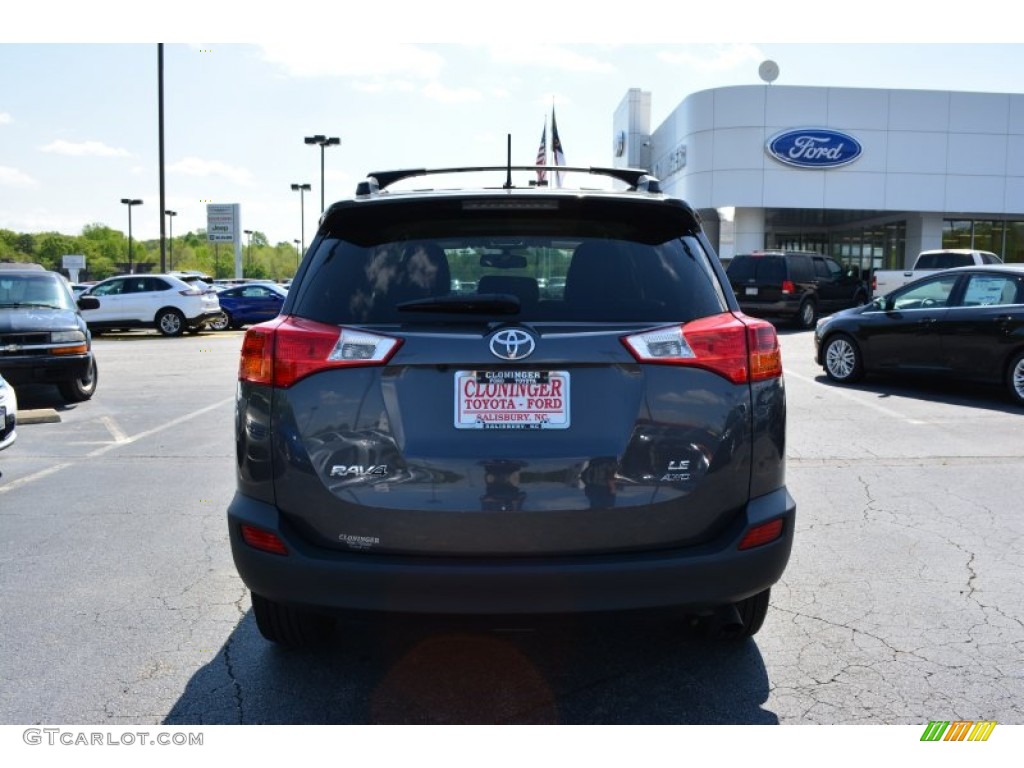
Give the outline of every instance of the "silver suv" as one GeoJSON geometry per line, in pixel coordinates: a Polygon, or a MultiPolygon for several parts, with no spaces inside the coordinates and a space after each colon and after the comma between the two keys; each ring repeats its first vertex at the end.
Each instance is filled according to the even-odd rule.
{"type": "Polygon", "coordinates": [[[703,617],[714,635],[743,639],[759,631],[768,609],[771,586],[780,578],[790,556],[796,508],[784,480],[786,406],[778,341],[772,324],[743,315],[693,208],[660,192],[657,180],[633,169],[559,169],[611,175],[629,187],[626,191],[587,191],[512,184],[512,172],[536,172],[533,166],[483,169],[507,180],[494,188],[397,192],[391,185],[429,171],[374,172],[352,198],[329,207],[277,318],[247,330],[241,354],[236,420],[237,491],[228,510],[230,540],[238,572],[251,591],[256,623],[266,639],[293,647],[325,639],[339,617],[391,614],[521,617],[651,611],[672,618],[703,617]]]}

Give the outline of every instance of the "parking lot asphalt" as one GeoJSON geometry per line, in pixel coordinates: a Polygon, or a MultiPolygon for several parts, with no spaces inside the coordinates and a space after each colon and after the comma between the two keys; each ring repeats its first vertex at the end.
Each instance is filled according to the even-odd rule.
{"type": "Polygon", "coordinates": [[[0,723],[198,724],[203,723],[400,723],[913,724],[958,719],[1024,724],[1024,686],[1018,653],[1024,642],[1024,598],[1019,588],[1024,538],[1019,508],[1024,491],[1023,413],[996,390],[869,379],[852,388],[832,385],[814,364],[810,332],[781,332],[788,399],[787,479],[798,505],[796,542],[790,566],[775,589],[766,625],[754,639],[734,646],[714,646],[669,627],[625,624],[502,633],[399,624],[380,630],[339,631],[330,647],[300,654],[280,651],[260,639],[229,552],[224,512],[233,492],[233,404],[240,332],[167,339],[140,332],[96,340],[100,384],[93,400],[67,407],[43,390],[18,394],[25,410],[54,409],[61,421],[23,424],[16,445],[0,454],[0,520],[5,534],[0,552],[0,663],[10,684],[0,687],[0,723]]]}

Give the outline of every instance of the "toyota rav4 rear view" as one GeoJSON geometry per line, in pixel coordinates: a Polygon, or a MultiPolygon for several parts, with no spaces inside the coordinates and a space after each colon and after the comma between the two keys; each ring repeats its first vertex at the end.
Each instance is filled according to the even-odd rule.
{"type": "Polygon", "coordinates": [[[325,639],[338,617],[384,613],[484,617],[651,612],[708,618],[717,635],[740,639],[757,633],[790,555],[796,509],[784,478],[786,408],[779,345],[772,324],[743,315],[693,208],[660,192],[657,180],[632,169],[559,169],[611,175],[629,187],[621,192],[511,185],[513,167],[489,170],[506,183],[492,188],[397,191],[404,177],[432,174],[425,170],[373,173],[353,197],[328,208],[277,318],[247,330],[241,355],[236,416],[237,491],[227,513],[234,561],[251,594],[256,623],[266,639],[293,647],[325,639]]]}

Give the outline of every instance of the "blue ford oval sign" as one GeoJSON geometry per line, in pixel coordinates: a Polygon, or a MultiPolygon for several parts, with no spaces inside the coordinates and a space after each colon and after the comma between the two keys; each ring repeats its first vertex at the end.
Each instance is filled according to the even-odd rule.
{"type": "Polygon", "coordinates": [[[769,142],[766,148],[769,154],[782,163],[793,166],[809,168],[829,168],[849,164],[860,156],[862,148],[859,142],[849,135],[830,129],[818,129],[805,128],[787,131],[776,135],[769,142]]]}

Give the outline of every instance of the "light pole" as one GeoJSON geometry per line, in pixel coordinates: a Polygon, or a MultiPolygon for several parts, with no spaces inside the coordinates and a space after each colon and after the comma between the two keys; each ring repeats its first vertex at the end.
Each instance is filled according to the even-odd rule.
{"type": "Polygon", "coordinates": [[[306,145],[319,145],[321,150],[321,212],[325,211],[324,182],[324,151],[327,146],[340,145],[340,137],[328,137],[320,134],[303,138],[306,145]]]}
{"type": "Polygon", "coordinates": [[[132,214],[132,206],[144,204],[142,199],[123,198],[119,201],[128,206],[128,270],[129,274],[133,274],[132,230],[132,214]]]}
{"type": "Polygon", "coordinates": [[[173,217],[177,215],[177,212],[172,210],[165,210],[164,213],[168,217],[169,231],[168,246],[169,244],[169,252],[168,269],[169,271],[173,270],[173,217]]]}
{"type": "Polygon", "coordinates": [[[293,242],[296,247],[296,273],[298,268],[301,256],[300,245],[300,239],[294,239],[293,242]]]}
{"type": "Polygon", "coordinates": [[[246,229],[242,232],[247,235],[247,248],[246,253],[247,271],[251,272],[252,265],[251,256],[251,237],[254,231],[246,229]]]}
{"type": "Polygon", "coordinates": [[[309,183],[301,184],[296,184],[294,183],[290,185],[292,190],[300,192],[300,205],[301,227],[301,247],[303,252],[305,250],[304,235],[304,192],[311,190],[311,186],[309,183]]]}

